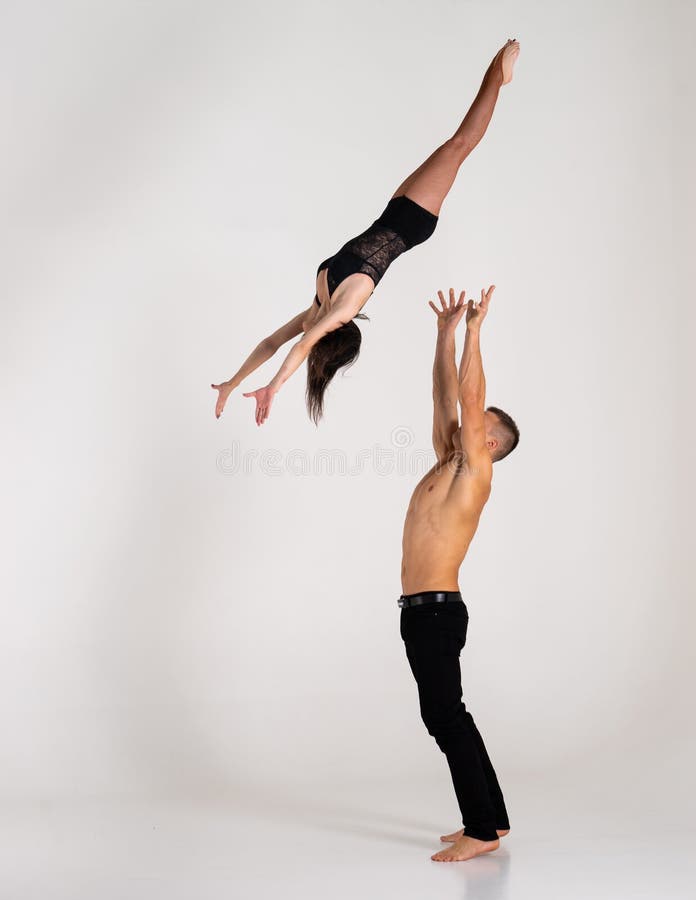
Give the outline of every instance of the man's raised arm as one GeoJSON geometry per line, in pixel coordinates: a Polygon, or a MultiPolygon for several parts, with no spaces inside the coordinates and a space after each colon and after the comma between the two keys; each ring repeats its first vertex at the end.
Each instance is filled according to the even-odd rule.
{"type": "Polygon", "coordinates": [[[487,313],[490,300],[495,286],[491,286],[487,292],[481,290],[481,299],[477,305],[472,299],[467,303],[466,322],[467,327],[464,348],[459,369],[459,399],[462,413],[461,434],[462,448],[469,460],[486,463],[486,471],[491,458],[486,444],[485,409],[485,395],[486,385],[480,349],[480,326],[487,313]]]}
{"type": "Polygon", "coordinates": [[[459,426],[458,407],[458,396],[459,388],[455,358],[455,330],[465,311],[464,292],[460,294],[459,300],[455,302],[454,290],[450,288],[448,304],[441,290],[437,292],[441,306],[441,310],[430,300],[429,304],[436,314],[438,331],[433,369],[433,444],[438,460],[442,461],[454,450],[453,435],[459,426]]]}

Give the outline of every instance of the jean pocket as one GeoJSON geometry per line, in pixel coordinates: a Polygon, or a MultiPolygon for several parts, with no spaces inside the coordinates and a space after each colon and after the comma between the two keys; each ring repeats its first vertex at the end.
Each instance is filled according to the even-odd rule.
{"type": "Polygon", "coordinates": [[[464,606],[458,604],[455,606],[447,607],[443,612],[441,623],[441,628],[444,633],[450,635],[458,641],[460,645],[460,650],[465,645],[468,627],[468,614],[464,606]]]}

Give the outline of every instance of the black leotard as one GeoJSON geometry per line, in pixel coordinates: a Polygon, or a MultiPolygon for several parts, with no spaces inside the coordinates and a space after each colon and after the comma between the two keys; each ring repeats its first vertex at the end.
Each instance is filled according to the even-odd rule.
{"type": "MultiPolygon", "coordinates": [[[[391,199],[383,212],[367,230],[349,241],[333,256],[323,261],[318,268],[317,275],[326,267],[329,298],[346,277],[357,272],[369,275],[376,286],[391,263],[402,253],[429,238],[434,232],[438,217],[406,196],[402,195],[391,199]]],[[[319,298],[315,296],[316,302],[320,305],[319,298]]]]}

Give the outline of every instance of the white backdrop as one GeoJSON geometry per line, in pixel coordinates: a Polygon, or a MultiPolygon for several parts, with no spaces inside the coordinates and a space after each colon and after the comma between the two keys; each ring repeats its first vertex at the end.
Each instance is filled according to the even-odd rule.
{"type": "MultiPolygon", "coordinates": [[[[493,492],[460,578],[471,621],[463,662],[465,694],[508,793],[531,777],[601,791],[609,808],[632,793],[643,809],[661,803],[690,822],[686,761],[694,748],[693,688],[693,291],[686,260],[693,247],[694,92],[689,65],[693,16],[680,2],[400,2],[124,3],[24,3],[4,6],[0,88],[6,123],[2,167],[3,566],[0,791],[6,800],[100,797],[231,798],[266,787],[369,783],[448,776],[422,723],[398,631],[400,540],[406,505],[430,449],[430,374],[435,331],[427,301],[438,288],[498,286],[482,340],[489,401],[513,413],[523,433],[517,452],[495,467],[493,492]],[[362,357],[331,389],[322,426],[315,430],[303,409],[304,370],[285,385],[264,428],[254,426],[251,401],[234,394],[218,422],[209,383],[230,377],[257,340],[312,301],[315,266],[375,218],[398,183],[457,127],[493,54],[509,36],[521,39],[522,55],[485,139],[464,165],[433,239],[396,262],[367,306],[362,357]]],[[[267,383],[276,361],[246,382],[249,390],[267,383]]]]}

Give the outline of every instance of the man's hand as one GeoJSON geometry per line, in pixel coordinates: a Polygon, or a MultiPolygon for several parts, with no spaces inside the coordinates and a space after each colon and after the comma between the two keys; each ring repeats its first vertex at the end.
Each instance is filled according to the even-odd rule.
{"type": "Polygon", "coordinates": [[[219,419],[225,406],[228,397],[234,388],[232,381],[228,381],[220,384],[211,384],[211,388],[218,390],[218,396],[215,409],[215,416],[219,419]]]}
{"type": "Polygon", "coordinates": [[[448,329],[454,330],[460,321],[466,309],[464,302],[465,295],[465,291],[461,292],[459,298],[455,303],[455,294],[454,289],[449,288],[449,303],[446,302],[442,291],[438,291],[438,295],[442,309],[440,309],[430,300],[429,304],[437,316],[437,324],[439,330],[448,329]]]}
{"type": "Polygon", "coordinates": [[[247,393],[243,393],[243,397],[254,397],[256,400],[255,418],[257,426],[263,424],[268,417],[273,400],[276,392],[269,386],[247,393]]]}
{"type": "Polygon", "coordinates": [[[481,289],[481,299],[478,304],[471,299],[468,301],[466,315],[466,319],[467,329],[471,331],[478,330],[488,311],[490,300],[495,289],[495,285],[491,285],[487,291],[481,289]]]}

